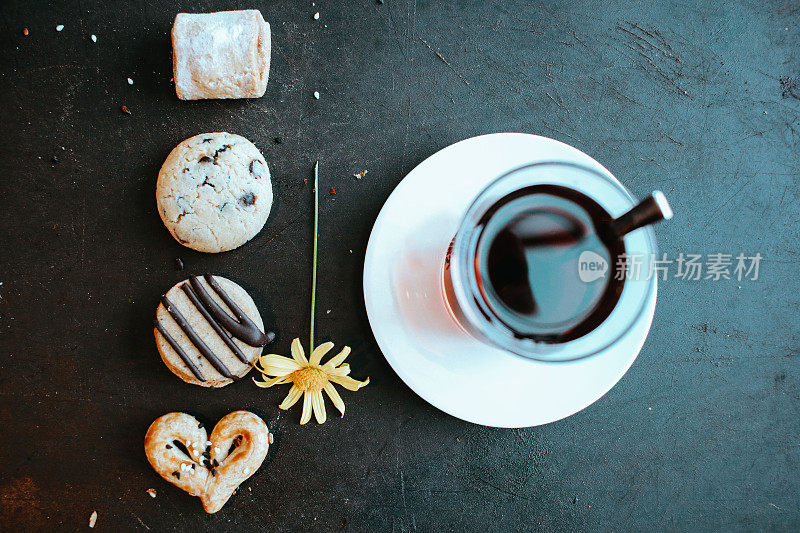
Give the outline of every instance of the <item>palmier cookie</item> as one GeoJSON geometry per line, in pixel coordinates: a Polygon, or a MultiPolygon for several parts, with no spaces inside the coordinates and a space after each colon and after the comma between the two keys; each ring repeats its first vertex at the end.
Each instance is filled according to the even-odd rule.
{"type": "Polygon", "coordinates": [[[250,141],[241,136],[223,132],[197,135],[186,140],[173,149],[160,169],[156,189],[157,207],[163,222],[174,238],[183,245],[202,252],[220,252],[234,249],[249,241],[262,229],[270,213],[273,195],[269,169],[263,155],[250,141]]]}
{"type": "Polygon", "coordinates": [[[168,368],[185,382],[198,385],[217,388],[222,387],[247,374],[262,351],[262,347],[274,339],[274,332],[265,331],[262,319],[254,302],[244,289],[224,277],[207,275],[196,276],[175,285],[163,296],[157,309],[154,333],[159,354],[168,368]]]}
{"type": "Polygon", "coordinates": [[[209,437],[204,426],[193,417],[185,413],[173,412],[162,416],[152,423],[145,437],[144,446],[147,459],[158,474],[166,480],[192,495],[200,498],[206,512],[215,513],[221,509],[241,483],[258,470],[266,455],[272,438],[264,421],[254,414],[247,411],[236,411],[227,415],[218,422],[209,437]]]}

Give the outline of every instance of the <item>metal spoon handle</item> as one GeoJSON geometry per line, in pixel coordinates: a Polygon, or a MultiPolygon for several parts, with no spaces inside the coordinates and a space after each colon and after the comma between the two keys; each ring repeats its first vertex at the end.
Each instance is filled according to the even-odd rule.
{"type": "Polygon", "coordinates": [[[651,195],[640,202],[634,207],[624,214],[608,223],[608,230],[612,237],[620,238],[633,231],[644,226],[649,225],[662,220],[668,220],[672,218],[673,212],[663,192],[656,190],[651,195]]]}

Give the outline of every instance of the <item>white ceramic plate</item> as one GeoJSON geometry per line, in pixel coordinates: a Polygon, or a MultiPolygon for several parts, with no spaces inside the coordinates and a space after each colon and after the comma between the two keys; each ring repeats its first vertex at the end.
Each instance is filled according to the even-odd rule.
{"type": "Polygon", "coordinates": [[[512,168],[539,161],[571,161],[593,167],[610,176],[608,170],[583,152],[556,140],[528,134],[500,133],[471,138],[452,145],[431,156],[410,172],[390,195],[375,222],[367,248],[364,271],[364,291],[367,314],[376,339],[388,362],[404,382],[421,397],[439,409],[466,421],[494,427],[529,427],[556,421],[586,408],[610,390],[626,372],[639,353],[649,330],[655,310],[655,289],[644,314],[622,339],[609,349],[590,358],[568,363],[542,363],[530,361],[487,345],[464,333],[451,318],[445,306],[441,283],[441,271],[445,252],[455,233],[462,214],[475,195],[491,180],[512,168]]]}

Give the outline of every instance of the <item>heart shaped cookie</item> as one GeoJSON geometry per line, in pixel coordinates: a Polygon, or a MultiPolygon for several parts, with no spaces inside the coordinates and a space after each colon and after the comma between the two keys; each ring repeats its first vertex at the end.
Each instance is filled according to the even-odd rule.
{"type": "Polygon", "coordinates": [[[214,513],[221,509],[239,485],[259,468],[267,453],[271,436],[264,421],[254,414],[247,411],[235,411],[221,418],[209,437],[203,424],[189,414],[176,412],[165,414],[152,423],[146,434],[144,444],[148,460],[157,473],[166,480],[192,495],[200,498],[207,513],[214,513]]]}

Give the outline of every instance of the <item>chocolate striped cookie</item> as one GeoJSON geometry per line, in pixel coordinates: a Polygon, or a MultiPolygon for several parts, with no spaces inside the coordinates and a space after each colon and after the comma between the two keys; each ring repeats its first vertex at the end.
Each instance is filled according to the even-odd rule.
{"type": "Polygon", "coordinates": [[[175,285],[163,296],[157,309],[154,333],[158,350],[163,361],[170,370],[187,383],[216,388],[222,387],[247,374],[262,351],[262,347],[272,341],[275,335],[270,331],[265,331],[262,319],[254,302],[244,289],[232,281],[222,277],[207,275],[196,276],[175,285]]]}

